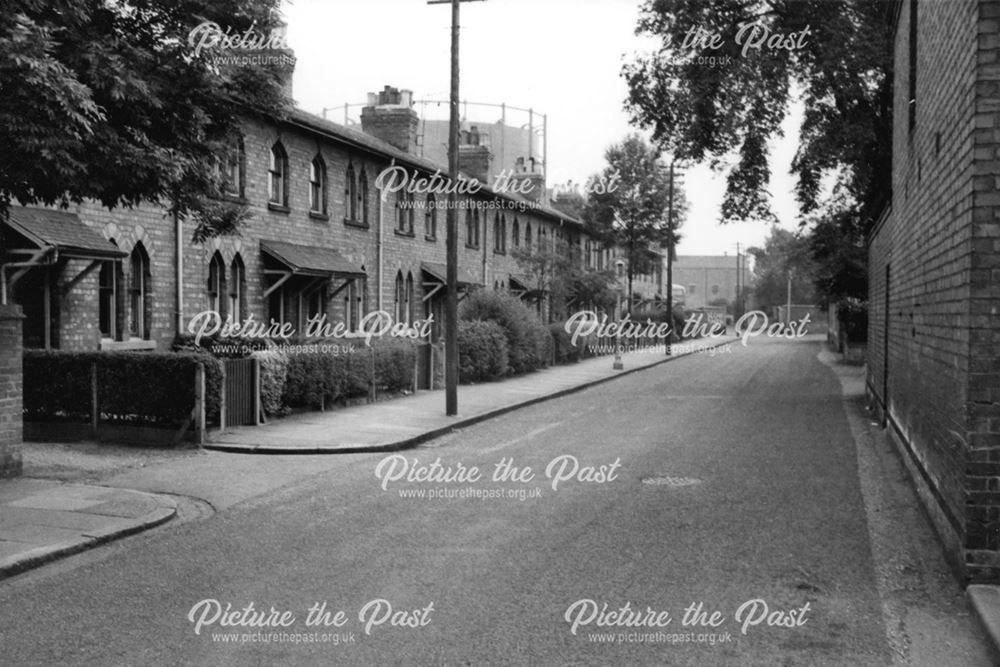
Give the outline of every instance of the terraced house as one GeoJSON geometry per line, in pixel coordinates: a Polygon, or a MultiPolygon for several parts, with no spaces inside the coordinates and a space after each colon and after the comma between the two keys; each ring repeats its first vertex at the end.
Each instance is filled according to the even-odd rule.
{"type": "MultiPolygon", "coordinates": [[[[369,97],[360,132],[297,109],[281,120],[247,119],[223,163],[228,199],[247,204],[253,215],[240,234],[192,244],[190,228],[154,206],[109,211],[91,202],[67,210],[15,207],[2,230],[4,298],[23,306],[25,347],[76,350],[167,349],[195,314],[209,309],[237,319],[276,320],[302,332],[308,318],[321,314],[354,328],[366,312],[384,309],[402,323],[433,316],[439,336],[445,296],[445,211],[435,194],[412,195],[382,174],[424,178],[447,173],[446,167],[416,156],[417,121],[408,92],[387,87],[369,97]]],[[[611,266],[611,252],[585,236],[580,221],[546,205],[542,169],[521,166],[511,181],[532,183],[529,197],[485,188],[460,200],[459,278],[461,291],[479,287],[508,290],[534,300],[546,315],[547,298],[513,257],[514,248],[567,248],[591,266],[611,266]]],[[[466,131],[460,152],[463,174],[485,179],[490,151],[466,131]]]]}

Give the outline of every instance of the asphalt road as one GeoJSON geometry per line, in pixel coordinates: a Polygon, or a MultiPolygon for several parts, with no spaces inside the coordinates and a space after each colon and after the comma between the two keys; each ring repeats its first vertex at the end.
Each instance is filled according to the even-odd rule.
{"type": "Polygon", "coordinates": [[[816,359],[819,343],[754,340],[729,354],[695,355],[462,430],[382,464],[384,455],[348,455],[326,460],[316,474],[203,519],[166,527],[91,556],[78,557],[0,586],[0,663],[7,665],[795,665],[892,665],[858,475],[857,456],[835,375],[816,359]],[[394,479],[403,468],[428,476],[436,460],[455,481],[394,479]],[[493,482],[497,465],[505,461],[534,476],[493,482]],[[324,603],[331,626],[310,626],[309,611],[324,603]],[[693,623],[684,610],[698,604],[705,614],[693,623]],[[475,467],[482,478],[467,479],[475,467]]]}

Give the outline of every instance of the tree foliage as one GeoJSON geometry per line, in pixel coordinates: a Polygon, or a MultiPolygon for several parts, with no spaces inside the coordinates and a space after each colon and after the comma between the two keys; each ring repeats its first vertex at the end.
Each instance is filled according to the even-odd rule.
{"type": "Polygon", "coordinates": [[[591,178],[590,194],[584,213],[584,220],[589,232],[606,245],[621,248],[625,254],[628,296],[631,301],[633,279],[635,275],[651,272],[661,256],[658,251],[672,243],[675,247],[680,238],[678,231],[686,216],[687,206],[680,179],[676,177],[671,188],[668,165],[661,160],[658,151],[637,134],[631,134],[620,143],[607,148],[606,155],[607,165],[600,175],[591,178]],[[593,187],[604,183],[607,187],[593,187]]]}
{"type": "Polygon", "coordinates": [[[768,141],[778,135],[795,91],[801,91],[805,112],[800,132],[801,143],[791,168],[797,176],[796,194],[804,213],[818,207],[825,175],[831,178],[861,206],[862,217],[869,222],[889,194],[891,169],[892,3],[887,0],[647,0],[641,11],[637,33],[656,37],[662,45],[656,53],[638,57],[622,69],[630,90],[626,103],[636,123],[652,131],[654,142],[680,156],[699,161],[708,160],[719,169],[734,158],[722,207],[723,221],[774,219],[768,203],[768,141]],[[798,48],[785,49],[753,48],[752,31],[791,38],[798,48]],[[720,39],[690,43],[695,30],[704,30],[720,39]]]}
{"type": "Polygon", "coordinates": [[[792,300],[794,304],[814,304],[817,297],[814,285],[816,268],[812,255],[810,240],[807,236],[789,231],[774,225],[763,247],[750,248],[748,252],[754,257],[754,293],[759,306],[766,309],[787,303],[789,276],[791,274],[792,300]]]}
{"type": "Polygon", "coordinates": [[[511,254],[529,281],[534,297],[528,300],[537,302],[548,293],[553,312],[549,314],[555,319],[565,317],[570,307],[591,307],[603,310],[614,303],[616,296],[612,286],[615,277],[611,271],[597,271],[584,266],[577,248],[564,239],[555,238],[551,243],[539,244],[534,247],[521,246],[514,249],[511,254]]]}
{"type": "Polygon", "coordinates": [[[195,55],[188,39],[192,28],[208,20],[239,35],[250,29],[266,34],[278,24],[275,0],[6,0],[0,10],[0,217],[14,200],[24,204],[66,205],[91,198],[110,208],[149,202],[163,203],[179,216],[190,213],[204,224],[220,221],[223,227],[241,215],[239,211],[221,212],[203,199],[220,188],[217,158],[225,152],[241,116],[258,108],[279,116],[287,101],[282,90],[283,65],[220,65],[210,49],[195,55]]]}

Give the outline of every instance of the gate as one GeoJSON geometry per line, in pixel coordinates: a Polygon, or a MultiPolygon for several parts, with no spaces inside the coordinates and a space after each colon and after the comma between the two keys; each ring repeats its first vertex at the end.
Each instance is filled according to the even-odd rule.
{"type": "Polygon", "coordinates": [[[259,360],[251,358],[242,359],[224,359],[225,378],[224,382],[225,426],[253,425],[259,424],[260,405],[259,396],[259,360]]]}

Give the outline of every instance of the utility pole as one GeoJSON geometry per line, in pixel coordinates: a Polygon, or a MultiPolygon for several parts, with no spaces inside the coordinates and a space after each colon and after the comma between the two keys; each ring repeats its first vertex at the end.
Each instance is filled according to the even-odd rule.
{"type": "Polygon", "coordinates": [[[458,415],[457,387],[458,383],[458,279],[458,256],[457,187],[459,168],[458,152],[459,130],[459,11],[460,3],[481,0],[428,0],[428,4],[451,4],[451,52],[449,142],[448,156],[450,185],[446,218],[446,283],[445,326],[445,378],[446,416],[458,415]]]}
{"type": "Polygon", "coordinates": [[[669,332],[665,348],[665,356],[671,356],[672,352],[671,343],[674,335],[673,300],[672,268],[674,249],[673,213],[674,201],[674,161],[672,157],[669,168],[668,203],[667,246],[667,275],[666,279],[667,285],[667,315],[669,327],[669,332]]]}
{"type": "Polygon", "coordinates": [[[733,314],[734,318],[734,323],[740,316],[741,284],[741,259],[740,255],[741,251],[741,247],[739,242],[736,243],[736,251],[736,294],[734,302],[734,310],[733,314]]]}
{"type": "Polygon", "coordinates": [[[792,291],[792,276],[793,272],[790,268],[788,273],[787,290],[786,320],[786,324],[791,324],[792,291]]]}

